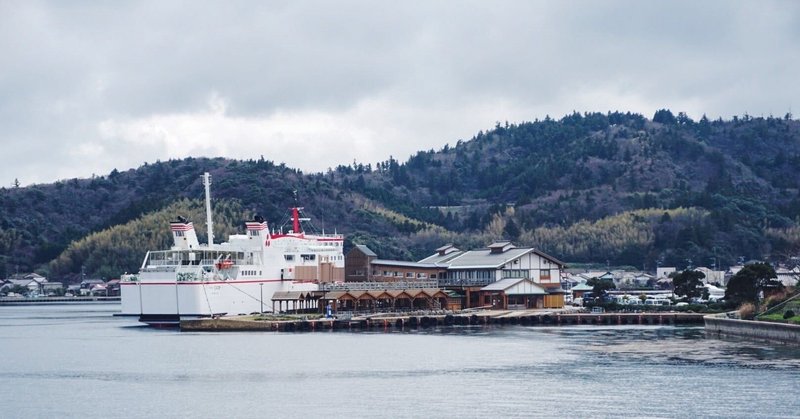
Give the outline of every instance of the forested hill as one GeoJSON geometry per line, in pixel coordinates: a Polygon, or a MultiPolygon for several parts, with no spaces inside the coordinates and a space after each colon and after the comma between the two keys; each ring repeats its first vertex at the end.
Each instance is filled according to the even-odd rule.
{"type": "MultiPolygon", "coordinates": [[[[348,241],[367,244],[385,258],[420,258],[448,241],[469,249],[502,237],[537,247],[569,262],[606,262],[651,267],[658,263],[675,266],[720,264],[725,267],[740,258],[781,259],[796,255],[800,249],[798,188],[800,184],[800,122],[790,118],[739,117],[726,121],[693,120],[661,109],[650,119],[631,113],[581,114],[518,124],[499,124],[492,130],[440,150],[421,151],[404,162],[396,160],[340,166],[323,174],[308,174],[265,160],[188,159],[160,162],[91,179],[73,179],[52,184],[0,190],[0,271],[3,275],[19,264],[22,271],[36,268],[54,276],[70,276],[83,263],[89,274],[114,275],[116,270],[136,271],[136,263],[115,261],[110,230],[133,226],[164,230],[168,227],[142,224],[142,220],[184,198],[203,199],[200,176],[205,170],[213,174],[212,196],[231,210],[217,217],[244,217],[259,213],[276,225],[294,203],[293,190],[319,227],[346,233],[348,241]]],[[[220,226],[242,226],[242,220],[222,220],[220,226]]],[[[203,220],[194,220],[201,232],[203,220]]],[[[126,252],[143,252],[135,247],[126,252]]]]}

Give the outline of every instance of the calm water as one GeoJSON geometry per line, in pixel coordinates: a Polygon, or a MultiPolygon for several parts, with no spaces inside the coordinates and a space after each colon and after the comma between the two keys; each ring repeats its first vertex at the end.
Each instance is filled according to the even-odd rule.
{"type": "Polygon", "coordinates": [[[705,338],[702,328],[588,326],[539,328],[517,326],[381,333],[190,333],[141,327],[132,319],[111,317],[119,305],[0,307],[0,411],[3,417],[77,417],[81,418],[140,417],[273,418],[296,417],[698,417],[799,417],[800,409],[800,349],[741,341],[705,338]]]}

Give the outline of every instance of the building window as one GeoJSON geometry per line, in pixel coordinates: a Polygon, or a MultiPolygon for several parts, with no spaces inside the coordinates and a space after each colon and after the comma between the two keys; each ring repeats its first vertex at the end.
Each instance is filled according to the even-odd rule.
{"type": "Polygon", "coordinates": [[[540,279],[543,281],[549,281],[551,280],[551,276],[550,271],[549,269],[544,269],[540,271],[540,279]]]}
{"type": "Polygon", "coordinates": [[[405,275],[406,278],[414,278],[414,273],[412,272],[407,272],[405,275]]]}
{"type": "Polygon", "coordinates": [[[506,278],[523,278],[527,277],[527,270],[513,269],[505,269],[507,270],[503,270],[503,277],[506,278]]]}
{"type": "Polygon", "coordinates": [[[364,274],[364,273],[363,269],[358,269],[356,270],[355,271],[355,276],[363,276],[364,274]]]}
{"type": "Polygon", "coordinates": [[[437,279],[437,274],[433,273],[430,276],[431,279],[437,279]]]}

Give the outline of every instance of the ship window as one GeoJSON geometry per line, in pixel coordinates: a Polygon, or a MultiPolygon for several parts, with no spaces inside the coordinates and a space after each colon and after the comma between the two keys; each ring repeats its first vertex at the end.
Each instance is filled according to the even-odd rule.
{"type": "Polygon", "coordinates": [[[315,260],[315,256],[317,255],[311,254],[302,254],[301,256],[304,261],[311,261],[315,260]]]}
{"type": "Polygon", "coordinates": [[[290,255],[289,254],[285,255],[285,260],[288,261],[293,261],[294,259],[294,255],[290,255]]]}
{"type": "Polygon", "coordinates": [[[178,237],[183,237],[184,235],[184,231],[175,231],[175,235],[178,237]]]}

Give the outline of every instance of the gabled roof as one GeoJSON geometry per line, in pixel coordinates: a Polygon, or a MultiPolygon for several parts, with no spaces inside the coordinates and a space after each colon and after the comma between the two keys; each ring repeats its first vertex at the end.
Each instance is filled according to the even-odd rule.
{"type": "Polygon", "coordinates": [[[504,242],[497,242],[484,249],[465,251],[457,251],[443,255],[439,253],[437,253],[419,261],[419,263],[435,264],[440,267],[445,267],[449,269],[499,269],[505,264],[529,253],[533,253],[561,267],[566,265],[557,259],[545,253],[534,248],[520,248],[514,247],[512,243],[506,241],[504,242]]]}
{"type": "Polygon", "coordinates": [[[593,290],[593,286],[591,286],[585,283],[581,283],[571,288],[571,291],[591,291],[593,290]]]}
{"type": "Polygon", "coordinates": [[[355,245],[355,247],[365,255],[371,257],[377,257],[377,254],[373,252],[370,248],[365,245],[355,245]]]}
{"type": "Polygon", "coordinates": [[[423,259],[418,262],[423,263],[433,264],[438,266],[445,267],[449,261],[459,256],[465,252],[454,248],[453,247],[454,251],[445,252],[444,254],[436,253],[423,259]]]}
{"type": "Polygon", "coordinates": [[[448,266],[449,269],[465,269],[484,268],[497,269],[510,262],[534,250],[530,248],[514,248],[501,253],[493,253],[488,249],[468,251],[449,261],[448,266]]]}
{"type": "Polygon", "coordinates": [[[502,291],[507,295],[546,295],[548,294],[547,290],[530,280],[525,278],[506,278],[490,284],[482,288],[481,291],[502,291]]]}
{"type": "Polygon", "coordinates": [[[275,291],[271,299],[273,301],[286,301],[299,300],[302,292],[284,291],[275,291]]]}
{"type": "Polygon", "coordinates": [[[38,282],[32,279],[10,279],[5,282],[10,285],[28,286],[32,283],[36,283],[38,286],[38,282]]]}

